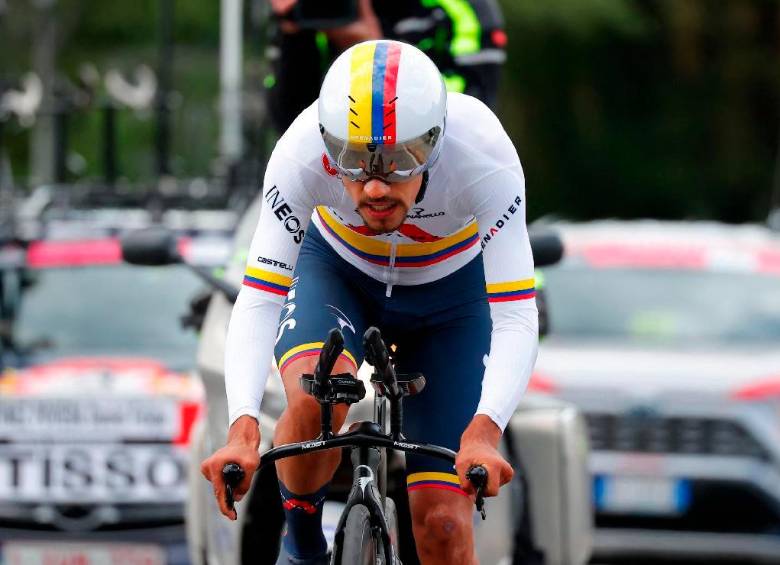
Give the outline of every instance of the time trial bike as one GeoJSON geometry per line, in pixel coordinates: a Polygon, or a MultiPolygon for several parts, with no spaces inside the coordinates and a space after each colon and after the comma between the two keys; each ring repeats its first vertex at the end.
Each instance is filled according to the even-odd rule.
{"type": "MultiPolygon", "coordinates": [[[[352,486],[336,530],[331,557],[331,565],[399,565],[397,517],[393,500],[386,495],[386,450],[391,449],[436,457],[454,464],[456,453],[444,447],[412,441],[403,435],[403,399],[423,391],[425,380],[423,374],[396,375],[390,355],[378,329],[372,326],[365,333],[363,339],[366,361],[375,368],[370,380],[375,393],[373,420],[354,423],[346,433],[334,434],[332,427],[332,405],[340,403],[353,404],[363,399],[366,393],[363,382],[346,373],[331,375],[332,368],[344,348],[344,337],[338,329],[331,330],[322,348],[314,373],[301,375],[301,387],[319,402],[321,410],[321,433],[316,439],[279,446],[261,455],[260,468],[280,459],[335,448],[349,447],[353,469],[352,486]]],[[[483,490],[488,481],[485,467],[475,466],[466,473],[476,490],[475,506],[485,520],[483,490]]],[[[229,463],[223,468],[228,508],[233,508],[233,491],[243,478],[244,472],[236,463],[229,463]]]]}

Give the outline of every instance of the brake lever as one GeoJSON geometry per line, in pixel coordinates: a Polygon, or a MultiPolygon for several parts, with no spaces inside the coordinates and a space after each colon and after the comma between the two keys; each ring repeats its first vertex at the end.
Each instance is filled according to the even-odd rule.
{"type": "Polygon", "coordinates": [[[223,467],[222,472],[223,478],[225,485],[225,501],[228,509],[232,511],[235,509],[234,490],[241,482],[244,478],[245,474],[244,470],[237,463],[228,463],[223,467]]]}
{"type": "Polygon", "coordinates": [[[473,466],[468,470],[466,475],[468,479],[476,488],[476,495],[475,504],[477,511],[479,511],[483,520],[486,520],[486,511],[483,493],[484,488],[487,484],[487,470],[482,466],[473,466]]]}

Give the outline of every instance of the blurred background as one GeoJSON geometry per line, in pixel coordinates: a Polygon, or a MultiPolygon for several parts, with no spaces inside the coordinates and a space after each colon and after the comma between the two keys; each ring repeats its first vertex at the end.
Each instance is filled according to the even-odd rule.
{"type": "MultiPolygon", "coordinates": [[[[508,535],[514,545],[500,558],[480,554],[484,563],[583,563],[593,548],[594,562],[672,559],[682,562],[780,562],[780,76],[780,2],[763,0],[397,0],[311,2],[298,13],[293,0],[138,0],[132,3],[89,0],[0,0],[0,564],[235,563],[259,556],[215,515],[210,489],[197,480],[197,461],[224,440],[223,335],[256,219],[264,165],[279,135],[300,109],[314,100],[327,63],[365,28],[416,43],[436,60],[450,89],[474,94],[493,107],[518,149],[526,177],[528,219],[533,230],[554,231],[565,246],[563,260],[536,273],[545,338],[524,411],[555,401],[575,408],[582,430],[573,429],[569,457],[584,453],[587,489],[563,473],[557,486],[534,484],[534,476],[556,475],[548,468],[528,468],[535,529],[525,521],[508,535]],[[158,229],[144,243],[147,254],[128,261],[121,238],[138,228],[158,229]],[[545,488],[565,493],[561,517],[543,513],[545,488]],[[563,515],[586,514],[589,531],[561,534],[563,515]]],[[[280,404],[272,390],[263,408],[273,422],[280,404]]]]}
{"type": "MultiPolygon", "coordinates": [[[[553,214],[579,219],[610,217],[707,218],[732,222],[763,221],[780,196],[773,195],[779,132],[776,60],[778,55],[780,18],[777,2],[727,1],[716,5],[705,1],[608,0],[604,1],[553,0],[548,2],[502,2],[508,40],[497,111],[517,146],[528,176],[530,218],[553,214]]],[[[152,0],[108,5],[87,0],[4,1],[0,6],[2,37],[0,90],[4,99],[1,143],[6,181],[28,190],[42,183],[112,180],[122,186],[152,184],[163,173],[182,178],[224,179],[235,160],[246,166],[266,154],[269,144],[263,98],[272,78],[267,57],[270,37],[267,2],[243,1],[241,103],[242,142],[238,148],[220,142],[220,7],[218,2],[152,0]],[[112,119],[115,148],[106,148],[106,121],[112,119]],[[11,102],[19,89],[29,92],[27,104],[11,102]],[[107,107],[116,110],[113,118],[106,117],[107,107]]],[[[255,184],[256,174],[250,166],[244,182],[255,184]]]]}

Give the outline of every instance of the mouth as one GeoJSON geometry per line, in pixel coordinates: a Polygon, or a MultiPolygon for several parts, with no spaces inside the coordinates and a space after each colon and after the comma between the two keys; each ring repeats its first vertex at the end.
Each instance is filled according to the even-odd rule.
{"type": "Polygon", "coordinates": [[[386,218],[392,215],[398,206],[395,202],[381,201],[383,202],[373,202],[365,203],[360,207],[365,212],[367,216],[373,219],[381,219],[386,218]]]}

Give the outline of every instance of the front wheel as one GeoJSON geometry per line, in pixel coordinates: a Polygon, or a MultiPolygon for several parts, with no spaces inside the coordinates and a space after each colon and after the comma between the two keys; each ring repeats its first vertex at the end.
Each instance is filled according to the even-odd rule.
{"type": "Polygon", "coordinates": [[[376,565],[379,546],[373,534],[370,522],[370,513],[364,505],[355,505],[350,510],[345,525],[340,559],[334,559],[335,565],[376,565]]]}

